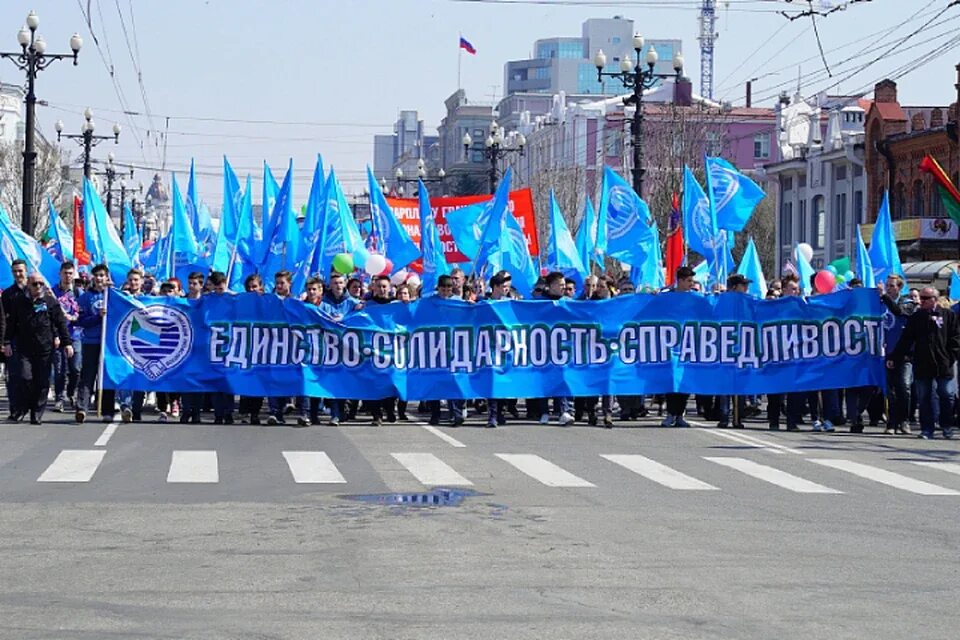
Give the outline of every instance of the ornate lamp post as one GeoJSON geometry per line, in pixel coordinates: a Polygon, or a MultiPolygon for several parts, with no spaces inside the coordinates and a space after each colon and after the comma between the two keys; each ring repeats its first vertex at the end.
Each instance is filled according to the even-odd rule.
{"type": "Polygon", "coordinates": [[[438,182],[442,184],[446,177],[445,171],[442,167],[434,177],[428,177],[428,173],[423,159],[421,157],[417,163],[417,177],[413,178],[405,178],[402,168],[398,167],[395,173],[395,180],[397,184],[397,192],[400,196],[404,196],[404,184],[409,183],[415,183],[422,180],[425,183],[438,182]]]}
{"type": "MultiPolygon", "coordinates": [[[[490,163],[489,172],[490,190],[491,194],[496,191],[499,175],[498,162],[513,153],[523,156],[526,143],[525,137],[521,134],[517,135],[515,146],[506,146],[502,128],[494,121],[490,127],[490,132],[484,142],[484,156],[490,163]]],[[[465,154],[468,153],[473,141],[469,133],[465,133],[462,140],[465,154]]]]}
{"type": "Polygon", "coordinates": [[[0,52],[0,57],[12,60],[20,70],[26,72],[27,90],[25,97],[26,108],[25,139],[23,155],[22,208],[22,228],[25,233],[32,234],[35,205],[34,198],[36,158],[35,143],[35,108],[36,104],[35,81],[38,73],[56,60],[72,58],[73,64],[77,64],[78,54],[83,42],[81,37],[76,33],[71,37],[69,42],[72,53],[66,54],[54,54],[46,52],[46,41],[36,33],[40,20],[36,13],[31,10],[26,19],[26,23],[17,34],[18,42],[22,50],[17,53],[0,52]]]}
{"type": "Polygon", "coordinates": [[[85,121],[81,128],[81,134],[63,134],[64,125],[62,121],[58,120],[55,126],[58,142],[63,138],[74,139],[83,149],[83,167],[84,177],[89,179],[91,174],[91,160],[90,155],[91,149],[104,140],[113,139],[116,145],[121,131],[121,126],[115,123],[112,129],[113,135],[94,135],[95,125],[92,111],[89,107],[84,110],[85,121]]]}
{"type": "Polygon", "coordinates": [[[651,45],[645,58],[645,69],[641,56],[644,45],[644,38],[640,35],[635,35],[633,39],[634,56],[628,53],[622,58],[620,72],[603,72],[608,57],[599,49],[594,60],[600,82],[604,76],[620,80],[624,87],[633,91],[632,95],[624,99],[624,104],[634,106],[635,110],[632,125],[633,167],[633,189],[642,197],[643,176],[645,172],[643,165],[643,92],[656,84],[657,80],[671,78],[680,79],[683,68],[683,56],[678,52],[674,57],[673,62],[674,74],[664,74],[653,72],[659,56],[651,45]]]}

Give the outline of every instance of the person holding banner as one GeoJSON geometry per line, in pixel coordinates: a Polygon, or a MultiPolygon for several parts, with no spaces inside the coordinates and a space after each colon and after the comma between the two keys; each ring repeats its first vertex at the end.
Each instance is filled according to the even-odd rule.
{"type": "Polygon", "coordinates": [[[18,421],[29,412],[31,424],[40,425],[46,407],[55,349],[62,346],[68,359],[73,355],[72,342],[65,317],[59,303],[47,289],[41,273],[32,273],[28,279],[28,294],[14,298],[13,306],[8,313],[9,320],[5,329],[3,352],[8,358],[12,356],[11,344],[16,344],[19,361],[17,404],[11,406],[12,419],[18,421]]]}
{"type": "MultiPolygon", "coordinates": [[[[185,392],[181,394],[181,412],[179,420],[180,424],[201,424],[201,414],[204,402],[204,394],[196,392],[185,392]]],[[[191,272],[188,276],[188,289],[186,298],[189,299],[199,300],[203,295],[204,283],[205,278],[202,272],[191,272]]]]}
{"type": "MultiPolygon", "coordinates": [[[[362,308],[362,302],[350,295],[347,291],[346,277],[339,273],[332,273],[329,280],[329,285],[323,296],[319,307],[320,311],[334,320],[340,320],[350,312],[362,308]]],[[[346,404],[345,399],[331,399],[331,411],[330,426],[339,426],[341,420],[345,418],[346,404]]]]}
{"type": "MultiPolygon", "coordinates": [[[[142,413],[146,392],[127,389],[119,389],[118,392],[122,421],[126,423],[133,421],[138,422],[142,421],[142,413]]],[[[122,289],[131,297],[140,298],[146,294],[142,291],[143,273],[140,269],[132,268],[127,274],[127,280],[122,289]]]]}
{"type": "MultiPolygon", "coordinates": [[[[232,425],[234,422],[234,396],[232,392],[214,392],[211,394],[214,416],[214,424],[232,425]]],[[[206,295],[218,296],[232,295],[228,287],[228,282],[225,273],[218,271],[212,271],[206,282],[210,288],[210,293],[206,295]]]]}
{"type": "MultiPolygon", "coordinates": [[[[689,427],[689,423],[684,418],[687,403],[689,399],[689,394],[673,393],[665,394],[667,415],[662,422],[660,426],[669,427],[689,427]]],[[[695,272],[692,268],[685,266],[677,268],[674,288],[666,292],[687,293],[695,290],[695,272]]]]}
{"type": "MultiPolygon", "coordinates": [[[[486,299],[492,302],[496,302],[510,299],[510,291],[512,284],[512,278],[509,272],[501,271],[493,275],[490,279],[490,296],[486,299]]],[[[504,410],[507,404],[507,400],[492,398],[487,398],[487,407],[488,415],[486,428],[495,428],[506,424],[506,419],[504,415],[504,410]]]]}
{"type": "MultiPolygon", "coordinates": [[[[81,343],[81,369],[75,417],[76,423],[84,423],[95,386],[98,382],[102,350],[103,326],[107,308],[106,301],[107,289],[111,286],[109,268],[103,264],[97,264],[91,271],[92,279],[90,288],[79,297],[79,314],[77,323],[83,330],[83,337],[81,343]]],[[[104,422],[112,422],[115,410],[115,390],[103,388],[104,380],[99,380],[101,387],[100,410],[104,422]]]]}
{"type": "Polygon", "coordinates": [[[72,261],[64,261],[59,270],[60,282],[52,288],[52,293],[56,297],[67,320],[72,342],[75,346],[72,357],[67,358],[63,347],[57,350],[54,356],[54,411],[64,411],[65,399],[70,408],[75,409],[75,398],[81,366],[79,345],[82,338],[82,330],[76,323],[79,313],[79,302],[80,290],[75,283],[76,267],[72,261]]]}
{"type": "MultiPolygon", "coordinates": [[[[448,300],[455,299],[454,294],[454,286],[452,276],[444,274],[439,276],[437,283],[437,298],[448,300]]],[[[458,427],[464,423],[464,413],[465,401],[460,399],[450,399],[448,403],[451,415],[451,426],[458,427]]],[[[441,406],[441,402],[438,398],[437,400],[429,400],[426,404],[431,416],[428,423],[435,426],[440,424],[441,406]]]]}
{"type": "MultiPolygon", "coordinates": [[[[562,272],[555,271],[548,274],[545,280],[546,288],[542,298],[546,300],[558,301],[564,298],[565,278],[562,272]]],[[[554,408],[560,426],[568,426],[574,422],[574,417],[570,413],[572,406],[572,398],[565,396],[558,396],[553,398],[554,408]]],[[[542,399],[543,404],[541,410],[540,424],[545,425],[549,423],[550,416],[549,407],[549,399],[542,399]]]]}
{"type": "Polygon", "coordinates": [[[939,422],[944,438],[951,439],[954,433],[954,415],[956,396],[955,366],[960,356],[960,323],[952,310],[938,306],[938,291],[931,287],[920,289],[920,307],[907,321],[902,334],[892,354],[887,355],[886,366],[888,370],[894,370],[898,361],[902,361],[907,353],[913,351],[913,373],[917,391],[921,430],[919,438],[934,439],[935,424],[939,422]]]}
{"type": "MultiPolygon", "coordinates": [[[[239,404],[239,413],[243,422],[253,425],[260,425],[260,419],[259,415],[263,404],[263,396],[241,396],[239,404]]],[[[262,278],[257,274],[252,274],[247,276],[244,282],[244,291],[248,293],[254,293],[258,295],[264,295],[264,290],[262,278]]]]}
{"type": "MultiPolygon", "coordinates": [[[[780,416],[785,413],[786,417],[786,430],[795,432],[800,430],[798,424],[802,416],[804,404],[807,394],[803,393],[786,393],[786,404],[784,408],[784,394],[768,394],[768,430],[780,430],[780,416]]],[[[794,274],[788,274],[781,279],[781,285],[782,297],[797,297],[802,295],[798,276],[794,274]]]]}
{"type": "MultiPolygon", "coordinates": [[[[912,353],[905,352],[900,360],[894,362],[894,368],[888,368],[887,377],[888,422],[884,434],[889,435],[896,433],[900,434],[911,435],[912,431],[907,421],[910,406],[911,390],[913,382],[913,364],[912,353]]],[[[892,355],[909,317],[915,310],[915,306],[906,298],[902,296],[904,282],[901,276],[890,273],[885,283],[878,283],[877,287],[881,295],[881,300],[891,316],[885,324],[884,341],[885,353],[892,355]]]]}
{"type": "MultiPolygon", "coordinates": [[[[284,424],[284,411],[290,396],[269,396],[268,403],[270,413],[267,420],[268,425],[284,424]]],[[[277,271],[274,277],[274,294],[282,300],[292,299],[292,273],[285,270],[277,271]]],[[[311,425],[308,415],[305,396],[297,396],[294,398],[295,410],[297,414],[297,426],[304,427],[311,425]]]]}
{"type": "MultiPolygon", "coordinates": [[[[389,397],[383,399],[364,402],[369,407],[372,417],[372,426],[381,426],[385,411],[387,423],[395,423],[397,420],[395,407],[398,397],[389,397]]],[[[388,304],[394,301],[390,295],[390,281],[388,275],[379,275],[374,277],[370,289],[370,295],[367,299],[370,304],[388,304]]]]}

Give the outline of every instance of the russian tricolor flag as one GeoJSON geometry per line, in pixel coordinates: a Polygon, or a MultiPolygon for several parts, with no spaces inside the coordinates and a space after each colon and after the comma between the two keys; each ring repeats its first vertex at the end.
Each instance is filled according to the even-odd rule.
{"type": "Polygon", "coordinates": [[[460,49],[466,50],[469,54],[475,55],[477,52],[475,48],[471,43],[461,36],[459,45],[460,49]]]}

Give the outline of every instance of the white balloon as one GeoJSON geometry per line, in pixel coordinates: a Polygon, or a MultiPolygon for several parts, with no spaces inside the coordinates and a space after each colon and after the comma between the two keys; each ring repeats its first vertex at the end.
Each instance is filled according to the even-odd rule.
{"type": "Polygon", "coordinates": [[[419,286],[421,284],[421,280],[419,276],[415,274],[411,274],[407,281],[410,286],[415,287],[419,286]]]}
{"type": "Polygon", "coordinates": [[[797,250],[800,255],[808,262],[812,261],[813,255],[813,249],[810,244],[806,243],[799,243],[797,246],[797,250]]]}
{"type": "Polygon", "coordinates": [[[399,285],[406,281],[408,274],[406,270],[401,270],[395,273],[391,279],[391,283],[395,286],[399,285]]]}
{"type": "Polygon", "coordinates": [[[364,266],[364,270],[370,275],[379,275],[386,267],[386,258],[379,254],[370,254],[364,266]]]}

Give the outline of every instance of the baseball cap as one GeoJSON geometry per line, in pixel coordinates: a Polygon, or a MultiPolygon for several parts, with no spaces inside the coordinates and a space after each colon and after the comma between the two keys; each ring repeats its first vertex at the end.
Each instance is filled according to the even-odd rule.
{"type": "Polygon", "coordinates": [[[741,274],[732,274],[727,279],[727,288],[730,289],[737,286],[745,286],[751,284],[753,281],[747,278],[741,274]]]}

